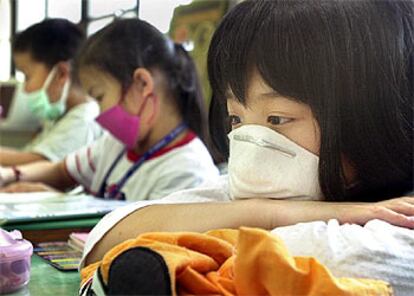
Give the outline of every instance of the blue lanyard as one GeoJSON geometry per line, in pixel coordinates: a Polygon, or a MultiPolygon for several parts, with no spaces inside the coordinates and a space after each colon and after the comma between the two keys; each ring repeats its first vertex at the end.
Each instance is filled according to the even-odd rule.
{"type": "Polygon", "coordinates": [[[148,150],[144,155],[133,164],[119,182],[109,188],[109,192],[106,193],[107,181],[110,176],[112,172],[123,156],[126,152],[126,149],[123,149],[112,164],[105,176],[98,194],[98,197],[103,197],[106,199],[125,199],[124,197],[120,197],[121,190],[127,181],[141,166],[144,162],[170,143],[183,131],[188,127],[183,123],[178,126],[162,139],[148,150]]]}

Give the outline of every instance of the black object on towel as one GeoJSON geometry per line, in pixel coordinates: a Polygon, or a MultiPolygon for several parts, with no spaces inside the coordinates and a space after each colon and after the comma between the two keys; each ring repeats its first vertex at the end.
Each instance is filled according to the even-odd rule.
{"type": "Polygon", "coordinates": [[[108,295],[172,295],[171,286],[171,281],[167,266],[162,256],[148,248],[141,247],[137,247],[128,250],[119,255],[112,263],[110,267],[107,289],[108,295]]]}

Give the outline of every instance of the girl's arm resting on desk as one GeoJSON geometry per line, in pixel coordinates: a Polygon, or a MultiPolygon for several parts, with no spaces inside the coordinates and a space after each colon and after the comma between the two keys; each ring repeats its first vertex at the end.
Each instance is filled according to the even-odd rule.
{"type": "Polygon", "coordinates": [[[3,188],[0,188],[0,194],[1,192],[8,193],[18,193],[43,192],[61,192],[61,191],[55,188],[40,182],[15,182],[3,188]]]}
{"type": "Polygon", "coordinates": [[[108,232],[102,238],[94,247],[86,259],[86,265],[100,260],[107,251],[117,244],[127,239],[133,238],[142,233],[156,231],[189,231],[202,232],[213,229],[222,228],[237,228],[241,226],[258,227],[270,230],[280,226],[292,225],[302,222],[307,222],[319,220],[327,221],[331,219],[337,219],[341,223],[347,223],[364,224],[371,219],[381,219],[399,226],[414,228],[414,220],[407,216],[414,216],[414,197],[406,197],[375,203],[338,203],[307,201],[273,200],[267,199],[251,199],[222,203],[173,204],[159,205],[154,205],[142,208],[125,217],[108,232]]]}
{"type": "MultiPolygon", "coordinates": [[[[64,190],[77,184],[69,175],[65,167],[64,161],[55,163],[47,161],[41,161],[16,167],[0,167],[0,187],[16,181],[29,182],[39,182],[44,183],[57,189],[64,190]]],[[[2,189],[4,191],[16,192],[20,191],[20,192],[24,191],[25,183],[16,183],[2,189]]]]}
{"type": "Polygon", "coordinates": [[[18,151],[13,149],[8,148],[0,147],[0,165],[3,166],[7,166],[20,165],[37,161],[46,160],[46,158],[40,154],[35,153],[31,152],[18,151]]]}

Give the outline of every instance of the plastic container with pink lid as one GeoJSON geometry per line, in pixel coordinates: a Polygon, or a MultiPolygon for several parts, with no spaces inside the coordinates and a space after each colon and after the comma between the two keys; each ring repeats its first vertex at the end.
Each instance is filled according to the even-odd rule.
{"type": "Polygon", "coordinates": [[[23,239],[21,233],[16,230],[8,232],[0,228],[0,294],[10,293],[23,287],[29,282],[30,276],[30,271],[31,257],[33,250],[32,244],[28,241],[23,239]]]}

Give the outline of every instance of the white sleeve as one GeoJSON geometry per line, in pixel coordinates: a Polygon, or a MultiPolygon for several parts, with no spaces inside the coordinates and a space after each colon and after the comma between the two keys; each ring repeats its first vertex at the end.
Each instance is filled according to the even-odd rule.
{"type": "Polygon", "coordinates": [[[176,192],[162,199],[147,201],[138,201],[126,206],[116,209],[102,218],[97,225],[93,228],[88,237],[84,250],[80,266],[80,270],[84,265],[84,260],[93,248],[110,229],[127,216],[132,213],[150,205],[161,204],[193,203],[196,202],[226,202],[230,201],[227,176],[224,176],[220,178],[204,184],[198,188],[189,189],[176,192]]]}
{"type": "Polygon", "coordinates": [[[87,146],[82,148],[77,151],[70,154],[65,158],[65,166],[68,173],[73,179],[84,186],[85,188],[90,189],[92,185],[93,178],[95,174],[96,170],[105,142],[105,135],[89,146],[87,146]]]}
{"type": "Polygon", "coordinates": [[[387,281],[392,285],[395,295],[413,295],[414,287],[414,230],[394,226],[379,220],[372,220],[364,226],[349,224],[339,225],[338,220],[331,220],[327,223],[323,222],[300,223],[296,225],[276,228],[271,232],[282,238],[292,255],[297,256],[313,256],[330,269],[333,274],[338,277],[354,277],[379,279],[387,281]]]}
{"type": "Polygon", "coordinates": [[[86,116],[83,112],[78,112],[75,110],[67,114],[53,126],[47,134],[38,142],[29,148],[30,151],[40,154],[52,161],[58,161],[64,159],[66,155],[75,151],[93,142],[101,133],[99,126],[94,121],[91,117],[91,115],[86,116]]]}
{"type": "Polygon", "coordinates": [[[181,191],[190,188],[194,188],[198,186],[203,182],[204,178],[198,176],[192,171],[180,171],[174,174],[166,174],[160,177],[154,185],[154,187],[151,191],[148,198],[150,200],[156,200],[167,196],[173,193],[181,191]]]}
{"type": "MultiPolygon", "coordinates": [[[[155,180],[153,186],[149,192],[147,199],[152,200],[163,198],[175,192],[176,192],[191,188],[195,188],[201,185],[204,181],[209,181],[217,185],[219,177],[219,171],[213,164],[212,160],[208,161],[194,161],[194,159],[183,154],[170,159],[164,163],[162,167],[158,167],[156,171],[152,172],[157,176],[152,180],[155,180]]],[[[199,157],[204,157],[201,153],[199,157]]]]}

